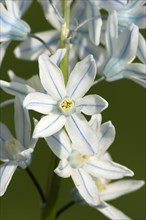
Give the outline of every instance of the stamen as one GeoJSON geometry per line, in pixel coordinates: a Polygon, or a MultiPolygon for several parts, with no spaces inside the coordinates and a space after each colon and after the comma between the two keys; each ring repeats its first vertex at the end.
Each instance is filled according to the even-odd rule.
{"type": "Polygon", "coordinates": [[[70,111],[72,108],[73,110],[74,104],[73,100],[69,98],[66,98],[64,99],[60,102],[59,107],[64,111],[70,111]]]}

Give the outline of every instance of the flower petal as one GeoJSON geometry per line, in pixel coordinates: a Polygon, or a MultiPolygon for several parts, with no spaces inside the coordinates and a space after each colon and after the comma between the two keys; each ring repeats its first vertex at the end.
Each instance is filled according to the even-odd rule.
{"type": "Polygon", "coordinates": [[[71,176],[75,185],[77,188],[82,197],[84,198],[87,203],[91,205],[95,205],[95,206],[100,204],[100,200],[99,195],[96,184],[95,183],[90,175],[81,168],[77,169],[73,169],[71,176]]]}
{"type": "Polygon", "coordinates": [[[25,108],[33,110],[43,114],[48,114],[52,111],[57,107],[57,101],[56,101],[50,96],[49,95],[38,92],[34,92],[36,93],[31,93],[27,95],[23,103],[23,104],[25,108]]]}
{"type": "Polygon", "coordinates": [[[11,16],[16,18],[20,18],[19,10],[18,5],[16,1],[11,1],[7,0],[5,1],[6,3],[7,9],[10,15],[11,16]]]}
{"type": "Polygon", "coordinates": [[[107,22],[106,35],[105,33],[106,47],[108,55],[108,57],[111,57],[112,56],[114,52],[114,48],[115,40],[117,39],[118,35],[118,23],[117,14],[115,10],[111,15],[109,15],[107,22]]]}
{"type": "Polygon", "coordinates": [[[105,100],[101,97],[97,95],[89,95],[84,97],[80,99],[79,98],[76,102],[76,105],[77,111],[80,111],[88,115],[98,114],[106,108],[108,107],[108,104],[106,100],[105,100]]]}
{"type": "Polygon", "coordinates": [[[121,211],[110,205],[106,203],[104,203],[108,205],[104,208],[97,208],[98,212],[99,211],[107,217],[112,220],[129,220],[131,219],[127,216],[121,211]]]}
{"type": "MultiPolygon", "coordinates": [[[[126,63],[132,60],[136,55],[137,48],[138,44],[138,34],[139,36],[138,27],[136,25],[132,24],[133,25],[130,25],[128,29],[124,30],[119,36],[117,42],[117,43],[114,48],[114,52],[113,56],[115,59],[115,61],[122,63],[126,63]]],[[[116,65],[116,62],[115,63],[112,65],[116,65]]]]}
{"type": "Polygon", "coordinates": [[[63,58],[66,52],[66,49],[64,48],[60,48],[62,49],[57,49],[57,50],[50,58],[52,61],[53,62],[57,65],[59,65],[63,58]]]}
{"type": "Polygon", "coordinates": [[[2,62],[4,58],[7,48],[9,45],[11,41],[5,41],[7,42],[2,42],[0,45],[0,67],[2,64],[2,62]]]}
{"type": "Polygon", "coordinates": [[[146,79],[146,66],[145,64],[137,63],[134,63],[124,66],[123,70],[120,71],[123,71],[125,77],[129,77],[129,76],[131,77],[132,76],[144,79],[146,79]]]}
{"type": "Polygon", "coordinates": [[[12,139],[10,138],[14,138],[13,137],[11,133],[7,127],[6,125],[1,122],[0,123],[0,142],[3,143],[6,141],[12,139]]]}
{"type": "Polygon", "coordinates": [[[106,201],[110,200],[115,199],[121,196],[132,192],[137,190],[143,186],[145,182],[141,180],[119,180],[121,181],[112,182],[114,183],[107,184],[104,190],[100,192],[100,196],[102,200],[106,201]]]}
{"type": "Polygon", "coordinates": [[[95,60],[94,60],[92,55],[89,55],[81,61],[77,63],[70,75],[67,85],[67,95],[75,100],[78,98],[81,98],[89,89],[93,83],[94,80],[96,75],[96,67],[95,60]]]}
{"type": "Polygon", "coordinates": [[[122,78],[122,74],[119,74],[120,70],[121,70],[120,68],[122,65],[130,63],[135,58],[138,44],[138,27],[133,24],[127,29],[122,32],[117,40],[113,49],[114,52],[112,58],[109,60],[104,69],[103,72],[109,81],[110,81],[122,78]],[[118,75],[117,73],[118,71],[118,75]]]}
{"type": "Polygon", "coordinates": [[[0,160],[5,161],[7,161],[9,157],[9,156],[5,148],[5,143],[6,141],[12,139],[10,138],[14,138],[13,137],[6,125],[0,122],[0,160]]]}
{"type": "Polygon", "coordinates": [[[93,130],[92,130],[84,117],[84,116],[79,113],[76,113],[68,117],[66,122],[65,127],[68,133],[70,138],[76,147],[78,151],[79,151],[85,154],[90,155],[91,155],[98,151],[97,147],[95,147],[97,144],[97,139],[96,135],[93,130]]]}
{"type": "Polygon", "coordinates": [[[15,110],[15,126],[16,136],[18,140],[19,140],[23,147],[28,148],[30,144],[31,128],[31,124],[29,116],[28,110],[24,109],[22,103],[18,97],[16,97],[15,100],[15,106],[14,104],[15,110]]]}
{"type": "Polygon", "coordinates": [[[90,120],[89,123],[90,127],[98,134],[100,127],[102,119],[102,115],[100,114],[94,114],[96,115],[92,115],[90,120]]]}
{"type": "Polygon", "coordinates": [[[146,55],[145,51],[146,47],[146,41],[142,35],[142,34],[139,33],[139,38],[137,52],[137,56],[140,60],[142,63],[146,64],[146,55]]]}
{"type": "Polygon", "coordinates": [[[101,125],[100,130],[100,132],[98,136],[98,145],[99,147],[98,156],[104,154],[109,147],[113,142],[115,138],[115,128],[111,122],[109,122],[111,121],[107,122],[101,125]]]}
{"type": "Polygon", "coordinates": [[[127,3],[127,0],[117,0],[119,1],[115,0],[103,0],[105,1],[101,0],[100,7],[106,9],[108,11],[118,10],[123,8],[127,3]]]}
{"type": "Polygon", "coordinates": [[[66,121],[66,117],[64,115],[60,115],[51,113],[50,115],[49,113],[49,116],[42,117],[41,119],[36,126],[33,133],[33,138],[43,137],[47,137],[52,135],[59,131],[64,125],[66,121]]]}
{"type": "Polygon", "coordinates": [[[64,159],[60,161],[58,166],[54,171],[57,175],[61,177],[66,178],[70,177],[71,173],[72,173],[72,169],[69,164],[67,160],[65,159],[64,159]]]}
{"type": "Polygon", "coordinates": [[[8,162],[0,166],[0,196],[4,196],[3,195],[5,192],[14,173],[18,165],[18,163],[14,161],[10,161],[12,162],[8,162]]]}
{"type": "Polygon", "coordinates": [[[67,158],[72,149],[71,148],[71,143],[69,138],[65,131],[62,128],[60,131],[53,135],[49,137],[45,138],[46,141],[48,145],[51,149],[55,155],[61,159],[63,159],[67,158]]]}
{"type": "Polygon", "coordinates": [[[100,35],[101,31],[102,21],[100,14],[100,12],[96,6],[96,4],[92,1],[88,0],[90,1],[87,1],[87,7],[86,5],[87,14],[87,18],[90,19],[92,17],[96,17],[96,19],[94,19],[90,22],[88,23],[89,33],[90,40],[96,45],[99,45],[100,41],[100,35]]]}
{"type": "Polygon", "coordinates": [[[59,100],[66,96],[66,92],[65,87],[63,75],[61,71],[55,63],[53,63],[51,59],[49,59],[47,55],[44,54],[39,57],[39,62],[40,76],[41,82],[46,91],[48,91],[49,94],[56,99],[59,100]]]}
{"type": "Polygon", "coordinates": [[[25,85],[21,83],[13,82],[10,83],[2,80],[0,80],[0,85],[1,89],[2,89],[7,93],[11,95],[17,96],[21,96],[23,100],[24,98],[28,93],[35,92],[35,90],[27,85],[25,83],[25,85]]]}
{"type": "Polygon", "coordinates": [[[116,163],[110,161],[106,161],[94,158],[93,158],[89,160],[84,165],[84,169],[89,173],[94,176],[98,178],[113,179],[117,179],[121,178],[125,176],[133,176],[133,172],[126,167],[116,163]]]}
{"type": "MultiPolygon", "coordinates": [[[[47,49],[46,49],[42,43],[34,38],[29,38],[22,43],[17,46],[14,51],[15,56],[18,58],[26,60],[37,60],[40,55],[44,52],[50,54],[47,49]]],[[[59,42],[59,32],[55,30],[50,30],[52,31],[47,31],[36,33],[35,34],[35,35],[44,40],[49,47],[54,51],[57,49],[59,42]]]]}

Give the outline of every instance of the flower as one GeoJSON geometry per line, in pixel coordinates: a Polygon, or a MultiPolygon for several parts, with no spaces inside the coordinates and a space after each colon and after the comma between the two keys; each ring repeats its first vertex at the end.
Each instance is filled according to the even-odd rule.
{"type": "Polygon", "coordinates": [[[96,129],[97,140],[98,140],[96,144],[92,142],[90,143],[96,153],[92,155],[82,153],[84,146],[80,145],[78,140],[74,139],[70,136],[72,140],[72,144],[70,143],[70,139],[64,130],[61,130],[60,133],[53,135],[49,137],[45,138],[48,144],[54,152],[61,160],[58,166],[55,170],[56,174],[64,178],[71,177],[76,187],[81,195],[87,203],[94,206],[103,205],[103,204],[99,196],[99,190],[93,178],[118,179],[124,176],[132,176],[133,172],[124,166],[111,161],[107,158],[103,157],[103,155],[112,143],[114,139],[115,135],[115,129],[111,122],[106,122],[100,126],[100,116],[94,116],[90,122],[90,128],[93,134],[96,129]],[[96,121],[98,120],[98,126],[96,121]]]}
{"type": "Polygon", "coordinates": [[[7,7],[7,11],[6,9],[2,3],[0,3],[1,16],[0,17],[1,30],[0,41],[6,41],[11,39],[16,40],[25,40],[30,32],[30,28],[28,24],[22,20],[20,18],[19,4],[15,0],[13,1],[6,0],[5,2],[7,7]]]}
{"type": "MultiPolygon", "coordinates": [[[[88,55],[87,54],[87,48],[92,51],[92,53],[95,58],[97,62],[98,70],[98,74],[104,76],[106,80],[110,82],[113,81],[121,79],[126,78],[130,79],[145,87],[146,87],[145,78],[146,80],[146,68],[145,64],[137,63],[132,63],[133,61],[136,57],[137,49],[138,47],[142,48],[143,48],[144,44],[143,39],[141,35],[139,35],[138,27],[137,26],[133,24],[124,29],[122,32],[118,33],[118,24],[117,15],[116,11],[109,15],[107,22],[107,27],[105,35],[105,39],[106,49],[105,51],[99,47],[95,49],[92,44],[88,44],[88,41],[83,41],[84,46],[82,49],[82,56],[88,55]],[[138,41],[141,41],[141,44],[138,46],[138,41]]],[[[140,57],[144,62],[143,50],[145,49],[141,49],[140,57]]]]}
{"type": "Polygon", "coordinates": [[[30,138],[31,130],[31,126],[29,117],[27,109],[23,109],[21,101],[17,98],[15,98],[15,121],[16,139],[13,137],[7,126],[2,123],[0,123],[0,151],[1,153],[0,160],[4,162],[0,167],[0,180],[1,184],[0,191],[0,196],[2,196],[5,192],[12,177],[17,167],[24,169],[28,166],[31,160],[31,155],[33,151],[36,144],[37,140],[33,139],[30,138]]]}
{"type": "MultiPolygon", "coordinates": [[[[99,113],[105,109],[108,104],[104,99],[97,95],[90,95],[83,97],[92,85],[95,78],[96,72],[96,67],[95,62],[92,55],[88,56],[80,62],[77,63],[70,75],[65,89],[65,86],[62,72],[54,62],[44,54],[39,57],[40,80],[46,92],[45,94],[41,93],[31,93],[25,98],[24,103],[24,107],[34,110],[43,114],[46,114],[47,116],[42,117],[36,126],[33,133],[33,138],[42,137],[46,137],[54,134],[58,131],[65,125],[66,130],[71,136],[75,136],[84,146],[87,146],[87,152],[90,144],[90,139],[96,141],[95,135],[91,134],[91,130],[88,125],[85,118],[81,113],[82,112],[88,115],[99,113]]],[[[93,152],[91,147],[90,152],[94,153],[93,152]]]]}
{"type": "MultiPolygon", "coordinates": [[[[101,201],[104,203],[105,207],[101,207],[93,206],[91,207],[95,208],[103,214],[110,219],[115,220],[129,220],[130,218],[121,211],[108,203],[106,202],[117,198],[118,198],[124,195],[135,191],[139,189],[143,186],[145,182],[142,180],[121,180],[113,182],[110,182],[110,180],[104,179],[94,179],[94,180],[99,191],[99,196],[101,201]]],[[[85,201],[80,195],[76,188],[72,190],[72,197],[74,201],[80,204],[85,204],[85,201]]],[[[109,157],[109,154],[106,153],[104,156],[109,157]]]]}
{"type": "Polygon", "coordinates": [[[32,2],[31,0],[27,1],[22,0],[16,1],[18,0],[8,1],[10,0],[5,0],[5,2],[1,3],[0,4],[0,9],[1,13],[0,18],[0,42],[2,42],[0,46],[0,63],[1,65],[6,51],[6,49],[12,40],[23,40],[27,38],[29,33],[30,33],[30,28],[28,24],[24,21],[20,19],[31,3],[32,2]],[[6,5],[7,9],[5,7],[6,5]]]}
{"type": "MultiPolygon", "coordinates": [[[[3,80],[0,80],[0,88],[4,90],[7,93],[11,95],[17,96],[21,97],[22,101],[26,96],[26,95],[32,92],[45,92],[45,91],[42,85],[38,76],[39,75],[35,75],[31,77],[31,78],[27,80],[17,76],[15,74],[13,71],[9,70],[8,73],[9,79],[10,77],[11,82],[7,82],[3,80]]],[[[59,49],[49,58],[54,62],[58,65],[59,65],[64,55],[66,50],[64,49],[59,49]]]]}

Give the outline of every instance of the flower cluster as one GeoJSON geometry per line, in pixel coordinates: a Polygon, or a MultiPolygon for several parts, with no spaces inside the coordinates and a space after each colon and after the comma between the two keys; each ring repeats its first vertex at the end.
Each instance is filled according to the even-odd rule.
{"type": "Polygon", "coordinates": [[[0,3],[1,16],[0,14],[0,63],[2,64],[8,45],[14,40],[23,42],[18,44],[14,50],[15,57],[19,59],[33,61],[37,60],[39,67],[39,75],[34,75],[29,79],[19,77],[11,70],[8,71],[10,82],[0,79],[0,86],[3,91],[13,96],[14,99],[4,101],[0,105],[1,108],[14,103],[16,139],[11,133],[4,123],[0,122],[0,158],[3,163],[0,166],[0,196],[4,195],[5,192],[15,171],[18,167],[22,169],[28,169],[38,138],[44,138],[47,144],[58,160],[59,163],[57,167],[53,167],[54,171],[54,175],[65,178],[71,177],[75,186],[72,192],[72,199],[77,203],[87,204],[101,212],[110,219],[130,219],[124,213],[107,203],[107,201],[117,198],[127,193],[132,192],[144,186],[144,180],[117,180],[127,176],[132,177],[135,173],[125,166],[113,161],[111,156],[108,150],[114,141],[116,132],[115,128],[111,121],[102,123],[102,118],[101,114],[108,106],[108,102],[103,98],[96,94],[91,94],[90,89],[103,80],[110,82],[126,78],[131,80],[146,88],[146,55],[145,51],[146,45],[146,41],[139,29],[145,29],[146,25],[145,0],[79,0],[75,1],[71,0],[63,0],[62,2],[57,0],[44,1],[38,0],[39,6],[42,7],[46,20],[51,24],[54,29],[41,32],[35,34],[31,33],[31,26],[21,19],[27,9],[31,10],[32,1],[18,0],[5,0],[0,3]],[[29,110],[32,110],[41,114],[39,120],[34,118],[34,128],[31,134],[31,118],[29,110]]]}

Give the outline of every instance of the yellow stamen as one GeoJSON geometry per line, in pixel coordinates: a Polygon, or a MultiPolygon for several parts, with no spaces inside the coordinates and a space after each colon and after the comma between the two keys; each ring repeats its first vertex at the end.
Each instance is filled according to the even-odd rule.
{"type": "Polygon", "coordinates": [[[69,98],[66,98],[61,101],[59,106],[62,110],[67,111],[71,110],[74,106],[74,104],[73,100],[69,98]]]}

